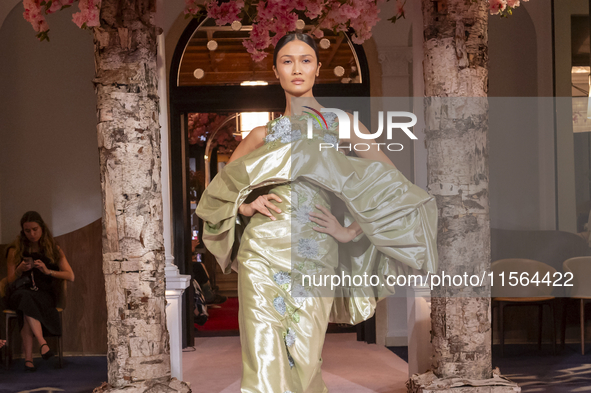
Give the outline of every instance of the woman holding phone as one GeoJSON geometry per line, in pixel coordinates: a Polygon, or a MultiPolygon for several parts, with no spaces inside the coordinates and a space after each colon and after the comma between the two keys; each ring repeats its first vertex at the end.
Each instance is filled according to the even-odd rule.
{"type": "Polygon", "coordinates": [[[34,211],[29,211],[23,215],[20,222],[21,232],[15,241],[8,248],[8,297],[7,301],[9,308],[17,312],[25,357],[25,371],[36,371],[32,355],[33,341],[35,337],[40,345],[40,354],[45,361],[54,356],[43,336],[53,336],[61,334],[61,327],[58,313],[56,309],[57,296],[54,290],[54,281],[60,279],[74,282],[74,274],[62,250],[56,243],[50,231],[39,214],[34,211]]]}

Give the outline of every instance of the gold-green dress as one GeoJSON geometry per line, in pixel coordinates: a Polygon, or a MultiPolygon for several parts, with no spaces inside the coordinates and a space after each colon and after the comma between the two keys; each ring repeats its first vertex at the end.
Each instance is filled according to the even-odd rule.
{"type": "Polygon", "coordinates": [[[387,285],[384,277],[421,271],[435,273],[437,266],[436,236],[437,230],[437,210],[434,198],[410,182],[394,167],[378,161],[348,156],[331,147],[338,144],[338,124],[336,115],[324,113],[326,122],[314,123],[312,139],[307,136],[307,115],[283,116],[268,123],[264,146],[226,165],[205,190],[195,213],[204,220],[203,242],[227,274],[233,269],[238,272],[239,322],[243,369],[241,384],[241,393],[328,393],[321,375],[322,349],[328,322],[356,324],[373,316],[377,301],[394,292],[394,287],[387,285]],[[322,212],[315,205],[322,205],[334,211],[335,201],[343,203],[345,227],[356,220],[364,232],[350,243],[339,243],[332,236],[316,231],[308,215],[309,211],[322,212]],[[378,285],[319,286],[302,279],[304,274],[329,275],[373,275],[381,278],[378,285]],[[272,211],[275,221],[258,212],[249,218],[238,215],[239,205],[267,193],[277,194],[282,202],[272,201],[281,209],[281,213],[272,211]]]}

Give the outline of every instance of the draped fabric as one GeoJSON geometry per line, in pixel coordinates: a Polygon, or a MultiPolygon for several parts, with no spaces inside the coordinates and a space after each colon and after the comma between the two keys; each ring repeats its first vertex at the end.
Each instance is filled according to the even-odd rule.
{"type": "Polygon", "coordinates": [[[307,115],[278,118],[268,123],[264,146],[231,162],[214,178],[201,197],[195,213],[204,220],[203,240],[207,248],[216,258],[224,273],[238,272],[239,313],[243,364],[242,392],[327,392],[320,373],[322,347],[328,321],[356,324],[373,316],[377,301],[394,292],[396,287],[386,284],[386,276],[408,275],[413,272],[434,273],[437,268],[436,234],[437,230],[437,210],[434,198],[408,180],[394,167],[379,161],[347,156],[335,148],[338,138],[336,116],[328,118],[328,128],[315,127],[312,140],[307,138],[307,115]],[[309,220],[308,212],[321,212],[315,205],[322,205],[330,210],[335,198],[342,202],[345,226],[356,220],[364,232],[350,243],[339,243],[331,236],[315,230],[316,223],[309,220]],[[319,288],[303,284],[302,278],[305,273],[323,275],[376,275],[381,279],[378,286],[338,286],[334,288],[319,288]],[[272,202],[283,211],[271,213],[278,219],[274,221],[259,213],[247,218],[238,215],[239,206],[258,195],[272,193],[281,197],[281,202],[272,202]]]}

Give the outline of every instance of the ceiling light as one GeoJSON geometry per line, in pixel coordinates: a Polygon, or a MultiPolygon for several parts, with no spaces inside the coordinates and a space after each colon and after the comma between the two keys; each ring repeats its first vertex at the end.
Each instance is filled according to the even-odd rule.
{"type": "Polygon", "coordinates": [[[268,85],[268,82],[264,81],[244,81],[239,85],[244,86],[253,86],[264,85],[268,85]]]}
{"type": "Polygon", "coordinates": [[[217,49],[218,45],[218,43],[214,40],[209,40],[207,44],[207,48],[211,51],[213,51],[217,49]]]}
{"type": "Polygon", "coordinates": [[[196,79],[202,79],[205,73],[203,69],[199,68],[198,68],[194,70],[193,75],[196,79]]]}
{"type": "Polygon", "coordinates": [[[237,31],[241,29],[242,25],[240,21],[236,20],[237,21],[232,22],[231,26],[232,30],[237,31]]]}
{"type": "Polygon", "coordinates": [[[341,66],[336,66],[333,71],[336,77],[342,77],[344,75],[345,71],[343,67],[341,66]]]}

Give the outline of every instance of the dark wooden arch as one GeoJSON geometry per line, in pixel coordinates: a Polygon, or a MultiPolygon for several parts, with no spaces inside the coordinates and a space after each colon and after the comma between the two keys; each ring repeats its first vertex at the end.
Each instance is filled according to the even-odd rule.
{"type": "MultiPolygon", "coordinates": [[[[187,197],[188,173],[187,169],[188,145],[183,127],[188,123],[184,120],[189,112],[275,111],[282,112],[285,108],[285,95],[280,85],[256,86],[177,86],[177,78],[183,53],[193,34],[205,19],[193,19],[185,29],[176,46],[172,59],[169,78],[170,142],[173,234],[174,240],[174,257],[181,274],[191,274],[191,245],[189,240],[190,228],[189,214],[190,202],[187,197]]],[[[318,84],[313,87],[314,97],[370,97],[370,81],[369,68],[365,52],[361,45],[352,44],[358,60],[362,83],[352,84],[318,84]]],[[[183,309],[183,347],[192,346],[194,338],[193,311],[193,292],[191,286],[184,294],[183,309]]],[[[368,342],[375,342],[375,338],[366,328],[364,336],[368,342]]]]}

